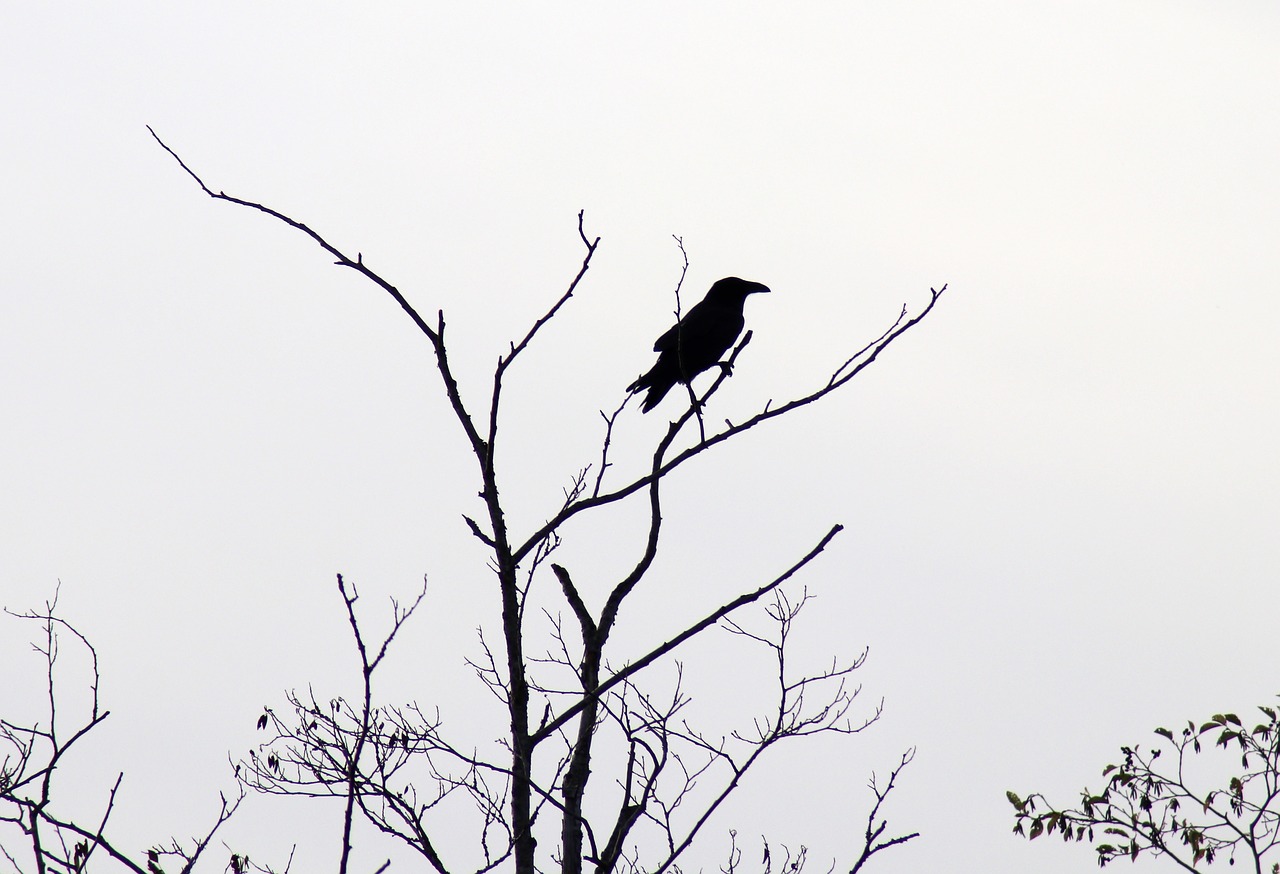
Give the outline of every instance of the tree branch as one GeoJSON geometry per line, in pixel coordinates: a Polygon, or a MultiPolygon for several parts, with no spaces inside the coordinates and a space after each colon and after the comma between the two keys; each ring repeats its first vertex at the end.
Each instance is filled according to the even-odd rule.
{"type": "MultiPolygon", "coordinates": [[[[653,479],[662,477],[696,456],[736,435],[800,407],[813,403],[841,387],[873,363],[884,350],[903,334],[921,322],[932,310],[948,286],[944,285],[940,290],[931,289],[931,301],[916,316],[904,323],[900,322],[877,342],[869,347],[870,353],[845,373],[849,361],[842,364],[825,386],[777,407],[766,406],[761,412],[736,425],[730,424],[722,431],[690,447],[663,463],[660,467],[613,491],[581,499],[559,511],[515,550],[514,557],[520,561],[546,533],[560,526],[578,513],[624,499],[650,484],[653,479]]],[[[693,413],[690,409],[680,421],[686,420],[693,413]]]]}
{"type": "MultiPolygon", "coordinates": [[[[813,549],[783,573],[768,583],[727,603],[671,639],[657,647],[600,683],[595,693],[597,697],[625,680],[736,610],[759,599],[785,582],[819,555],[839,532],[843,530],[843,526],[838,524],[829,530],[813,549]]],[[[587,702],[585,698],[572,705],[541,728],[534,736],[535,742],[540,742],[552,734],[580,712],[587,702]]]]}

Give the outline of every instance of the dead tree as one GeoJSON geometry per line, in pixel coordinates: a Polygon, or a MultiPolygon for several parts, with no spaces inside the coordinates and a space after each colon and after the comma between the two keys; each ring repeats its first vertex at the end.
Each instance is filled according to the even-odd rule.
{"type": "MultiPolygon", "coordinates": [[[[338,870],[349,871],[352,828],[361,818],[420,854],[436,872],[486,871],[509,864],[520,874],[556,868],[566,873],[673,870],[715,813],[761,757],[784,739],[823,733],[857,734],[878,719],[880,707],[853,712],[859,689],[851,678],[866,653],[809,673],[794,670],[787,643],[807,594],[788,594],[783,586],[814,560],[842,529],[838,524],[816,538],[812,549],[778,573],[751,582],[743,594],[705,615],[688,617],[679,633],[615,663],[606,657],[622,606],[652,568],[662,540],[664,484],[669,476],[739,435],[829,396],[871,365],[887,347],[931,312],[945,285],[914,316],[904,307],[887,331],[849,356],[815,387],[779,405],[768,403],[746,420],[708,430],[703,413],[752,337],[745,334],[714,377],[658,439],[645,469],[622,476],[608,458],[623,403],[605,420],[601,454],[594,476],[584,467],[535,530],[510,529],[494,450],[500,440],[505,379],[546,326],[576,294],[600,245],[577,219],[584,257],[567,287],[498,360],[485,398],[464,396],[452,366],[443,310],[426,318],[392,282],[306,224],[263,204],[215,191],[156,135],[156,140],[207,195],[269,216],[310,237],[340,266],[357,273],[396,301],[431,349],[444,394],[474,460],[483,517],[462,516],[467,529],[486,549],[501,603],[495,642],[483,638],[471,665],[505,711],[499,755],[448,735],[439,712],[419,705],[391,706],[374,701],[371,679],[423,595],[406,608],[394,607],[390,631],[374,646],[364,639],[354,586],[338,578],[365,684],[356,700],[291,693],[285,711],[265,710],[258,725],[271,736],[237,768],[245,785],[261,792],[331,797],[346,805],[338,870]],[[775,703],[750,726],[716,736],[688,724],[681,714],[689,700],[680,679],[660,694],[648,669],[689,641],[719,627],[775,655],[775,703]],[[566,565],[551,562],[569,520],[634,497],[649,507],[638,554],[630,570],[611,581],[594,580],[588,590],[566,565]],[[469,809],[476,830],[472,857],[445,851],[439,833],[461,813],[469,809]],[[530,598],[538,582],[554,578],[560,604],[530,598]],[[764,606],[764,629],[743,618],[749,605],[764,606]],[[583,591],[608,591],[602,607],[592,610],[583,591]],[[546,616],[550,637],[539,637],[533,616],[546,616]]],[[[876,813],[909,755],[904,757],[876,801],[863,846],[851,848],[848,864],[855,871],[874,853],[915,836],[887,838],[876,813]]]]}

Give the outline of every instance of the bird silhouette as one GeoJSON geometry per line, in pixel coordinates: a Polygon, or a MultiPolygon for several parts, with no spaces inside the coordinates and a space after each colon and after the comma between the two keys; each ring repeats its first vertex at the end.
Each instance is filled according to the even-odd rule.
{"type": "Polygon", "coordinates": [[[631,394],[648,389],[642,407],[644,413],[652,410],[676,383],[689,384],[694,377],[716,364],[735,341],[744,327],[743,306],[747,296],[754,293],[766,293],[771,290],[763,284],[729,276],[714,283],[702,301],[690,309],[679,322],[659,337],[653,347],[660,356],[652,368],[633,382],[627,389],[631,394]]]}

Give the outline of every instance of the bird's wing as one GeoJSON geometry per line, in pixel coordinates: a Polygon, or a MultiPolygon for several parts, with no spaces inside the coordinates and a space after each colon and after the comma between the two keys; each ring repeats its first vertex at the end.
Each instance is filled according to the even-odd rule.
{"type": "Polygon", "coordinates": [[[714,312],[704,307],[705,301],[698,303],[687,312],[677,325],[673,326],[660,336],[654,345],[654,352],[675,352],[677,345],[677,331],[680,331],[680,344],[692,343],[696,344],[702,342],[707,335],[714,330],[719,320],[714,312]]]}
{"type": "Polygon", "coordinates": [[[665,352],[671,349],[674,349],[677,341],[677,331],[679,324],[672,326],[655,341],[653,348],[655,352],[665,352]]]}
{"type": "Polygon", "coordinates": [[[655,341],[653,349],[656,352],[662,353],[674,348],[676,341],[676,334],[678,326],[672,326],[655,341]]]}

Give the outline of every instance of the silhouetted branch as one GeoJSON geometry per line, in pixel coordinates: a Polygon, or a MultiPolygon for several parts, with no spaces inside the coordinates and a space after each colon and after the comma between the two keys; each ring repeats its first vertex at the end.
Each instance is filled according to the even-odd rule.
{"type": "Polygon", "coordinates": [[[360,253],[353,259],[307,225],[263,204],[232,196],[220,191],[213,191],[149,125],[148,130],[156,141],[198,185],[203,192],[212,198],[248,208],[260,212],[304,233],[336,259],[336,264],[356,271],[389,294],[410,318],[418,329],[431,342],[448,399],[482,467],[491,459],[489,447],[476,428],[463,402],[460,391],[449,362],[445,340],[445,321],[443,311],[438,311],[436,326],[429,325],[397,287],[366,266],[360,253]]]}
{"type": "Polygon", "coordinates": [[[836,667],[792,680],[788,667],[789,645],[794,621],[808,600],[807,593],[793,603],[782,591],[775,591],[773,601],[766,610],[772,629],[768,635],[746,631],[739,623],[727,622],[726,627],[731,633],[763,645],[773,651],[776,664],[776,699],[770,718],[756,718],[752,736],[737,730],[729,736],[742,747],[736,751],[728,746],[726,738],[714,743],[686,724],[680,729],[669,730],[670,736],[703,751],[709,760],[728,769],[729,777],[673,845],[665,861],[654,871],[658,874],[674,866],[712,816],[738,787],[743,779],[769,749],[784,739],[822,733],[857,734],[879,721],[884,702],[877,705],[873,713],[856,724],[846,717],[860,690],[847,691],[843,678],[864,663],[865,653],[843,668],[836,667]],[[834,681],[835,689],[820,692],[816,703],[810,700],[810,692],[829,687],[834,681]]]}
{"type": "Polygon", "coordinates": [[[625,407],[632,396],[628,393],[621,404],[616,408],[612,414],[605,414],[602,409],[600,413],[606,424],[605,434],[603,439],[601,453],[601,460],[592,495],[598,496],[602,487],[603,479],[607,470],[611,465],[608,460],[608,456],[612,438],[613,429],[618,416],[625,407]]]}
{"type": "MultiPolygon", "coordinates": [[[[392,626],[379,647],[377,654],[371,661],[355,611],[355,605],[359,597],[354,587],[348,592],[342,574],[337,574],[337,586],[347,612],[348,620],[361,662],[362,686],[362,707],[359,715],[360,725],[353,738],[352,748],[343,765],[346,789],[339,871],[343,874],[348,870],[352,846],[351,837],[356,807],[359,802],[362,810],[363,775],[359,771],[364,746],[369,741],[375,713],[372,703],[372,675],[385,656],[388,648],[403,625],[421,603],[426,594],[426,579],[415,601],[404,611],[392,600],[392,626]]],[[[431,844],[428,840],[421,845],[422,852],[442,874],[444,870],[431,844]]]]}
{"type": "Polygon", "coordinates": [[[215,192],[190,168],[176,152],[165,143],[148,124],[146,128],[156,141],[198,185],[204,193],[212,198],[252,209],[270,216],[306,234],[324,250],[334,257],[337,265],[353,269],[386,291],[402,307],[422,333],[438,345],[442,341],[443,322],[435,329],[428,325],[399,290],[365,265],[360,254],[352,259],[329,242],[320,234],[305,224],[262,204],[232,196],[220,191],[215,192]]]}
{"type": "Polygon", "coordinates": [[[1193,872],[1225,855],[1233,866],[1239,854],[1260,874],[1266,861],[1272,861],[1280,844],[1280,712],[1273,706],[1258,707],[1265,719],[1250,729],[1235,713],[1219,713],[1200,725],[1190,721],[1178,732],[1158,727],[1159,747],[1122,746],[1120,760],[1102,769],[1106,784],[1100,792],[1084,789],[1078,808],[1058,808],[1037,792],[1023,798],[1012,792],[1006,794],[1016,810],[1014,832],[1031,840],[1058,832],[1064,841],[1101,841],[1095,845],[1099,865],[1104,866],[1117,859],[1135,859],[1144,852],[1193,872]],[[1159,761],[1163,752],[1172,753],[1171,760],[1159,761]],[[1214,742],[1206,748],[1202,741],[1208,735],[1214,742]]]}
{"type": "MultiPolygon", "coordinates": [[[[0,719],[0,749],[4,749],[0,767],[0,829],[8,825],[23,835],[36,871],[84,872],[94,855],[101,853],[135,874],[155,874],[150,861],[164,854],[182,859],[182,872],[192,872],[215,834],[237,810],[244,794],[231,801],[223,798],[212,828],[186,845],[172,839],[164,849],[157,847],[147,852],[147,859],[135,858],[108,837],[107,828],[115,811],[123,775],[119,773],[108,791],[101,813],[91,819],[96,825],[82,825],[80,817],[63,813],[55,775],[68,773],[67,752],[86,743],[87,736],[111,714],[101,708],[99,693],[100,679],[98,653],[87,637],[57,613],[57,593],[40,611],[4,611],[12,617],[41,623],[41,642],[33,642],[33,649],[44,658],[46,702],[44,718],[27,724],[8,718],[0,719]],[[66,721],[66,705],[56,669],[60,654],[60,631],[77,640],[89,656],[89,708],[65,737],[59,725],[66,721]]],[[[6,858],[17,872],[24,869],[15,852],[16,845],[0,840],[6,858]]]]}
{"type": "MultiPolygon", "coordinates": [[[[730,424],[722,431],[697,443],[663,462],[658,468],[613,491],[584,498],[562,509],[513,551],[514,557],[519,561],[546,532],[559,527],[575,515],[590,509],[619,501],[650,485],[652,481],[665,476],[689,460],[732,437],[757,425],[819,400],[841,387],[872,364],[885,349],[906,332],[922,321],[932,310],[948,286],[944,285],[940,290],[931,289],[931,300],[916,316],[905,322],[899,320],[892,329],[860,352],[861,358],[851,369],[847,369],[858,356],[851,358],[838,368],[826,385],[776,407],[769,404],[761,412],[738,424],[730,424]]],[[[702,396],[704,401],[726,376],[723,372],[709,391],[702,396]]],[[[691,408],[675,423],[680,426],[694,414],[691,408]]],[[[744,344],[740,342],[729,362],[733,362],[744,344]]]]}
{"type": "MultiPolygon", "coordinates": [[[[757,600],[784,583],[821,553],[833,538],[844,528],[835,524],[813,549],[779,576],[753,591],[734,599],[630,664],[602,682],[596,691],[598,695],[612,688],[738,609],[757,600]]],[[[584,704],[580,701],[568,708],[537,732],[535,739],[541,740],[576,716],[584,704]]]]}
{"type": "Polygon", "coordinates": [[[887,826],[887,820],[881,819],[877,822],[881,808],[893,788],[900,773],[914,759],[915,751],[914,747],[903,754],[898,765],[891,770],[883,789],[879,788],[874,773],[868,783],[876,800],[867,818],[867,824],[864,834],[864,846],[859,856],[850,869],[849,874],[857,874],[872,856],[890,847],[902,844],[919,836],[918,832],[886,839],[881,838],[887,826]]]}

